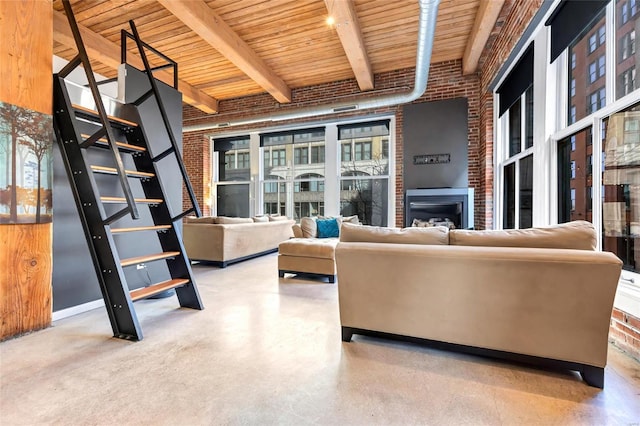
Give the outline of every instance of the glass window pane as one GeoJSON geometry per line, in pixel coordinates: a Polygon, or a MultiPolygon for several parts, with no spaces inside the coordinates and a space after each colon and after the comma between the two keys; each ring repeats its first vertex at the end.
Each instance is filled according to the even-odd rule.
{"type": "Polygon", "coordinates": [[[217,200],[216,210],[218,216],[245,217],[250,217],[249,204],[249,184],[226,184],[224,185],[217,185],[216,189],[217,193],[216,202],[217,200]]]}
{"type": "Polygon", "coordinates": [[[348,184],[342,183],[340,194],[340,214],[343,216],[357,215],[362,223],[366,225],[383,226],[387,226],[388,222],[388,213],[387,209],[388,201],[388,178],[375,178],[373,179],[350,179],[348,184]]]}
{"type": "Polygon", "coordinates": [[[640,106],[636,105],[626,111],[614,114],[606,121],[606,131],[603,143],[603,183],[604,189],[602,209],[603,225],[603,250],[610,251],[617,255],[623,262],[623,268],[633,272],[640,272],[640,106]]]}
{"type": "Polygon", "coordinates": [[[525,109],[526,107],[525,115],[526,113],[525,138],[525,148],[529,148],[533,146],[533,129],[534,125],[533,116],[533,86],[530,86],[525,93],[526,104],[525,109]]]}
{"type": "Polygon", "coordinates": [[[592,221],[592,205],[591,201],[592,181],[592,149],[593,149],[591,129],[590,127],[558,142],[558,222],[562,223],[574,220],[583,220],[592,221]]]}
{"type": "Polygon", "coordinates": [[[616,0],[616,41],[617,45],[616,82],[616,100],[630,93],[638,88],[636,81],[636,65],[640,59],[637,52],[636,45],[636,27],[638,19],[636,2],[616,0]]]}
{"type": "Polygon", "coordinates": [[[571,85],[569,89],[568,124],[571,124],[602,108],[605,104],[606,70],[606,58],[605,54],[607,41],[605,27],[606,21],[605,10],[603,10],[589,27],[585,29],[573,44],[568,47],[572,60],[569,66],[569,81],[571,85]]]}
{"type": "Polygon", "coordinates": [[[214,139],[213,145],[214,151],[218,153],[218,182],[233,181],[250,181],[250,160],[249,137],[240,137],[238,138],[230,138],[214,139]]]}
{"type": "Polygon", "coordinates": [[[522,132],[521,125],[522,118],[521,117],[521,101],[519,100],[514,103],[509,110],[509,157],[513,156],[521,151],[521,136],[522,132]]]}
{"type": "Polygon", "coordinates": [[[533,182],[533,155],[529,155],[519,161],[519,228],[529,228],[532,226],[533,182]]]}
{"type": "Polygon", "coordinates": [[[515,227],[515,163],[512,163],[504,167],[504,191],[503,198],[504,202],[503,213],[503,229],[514,229],[515,227]]]}

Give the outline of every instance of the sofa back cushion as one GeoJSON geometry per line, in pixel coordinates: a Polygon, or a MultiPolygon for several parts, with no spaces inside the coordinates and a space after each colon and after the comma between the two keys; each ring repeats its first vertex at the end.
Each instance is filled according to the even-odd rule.
{"type": "Polygon", "coordinates": [[[450,230],[449,239],[451,245],[478,246],[513,247],[534,248],[552,248],[565,249],[596,250],[596,232],[592,223],[585,221],[575,221],[547,227],[512,230],[484,230],[480,231],[466,230],[450,230]]]}
{"type": "Polygon", "coordinates": [[[287,221],[290,219],[286,216],[276,215],[269,215],[268,218],[269,222],[282,221],[287,221]]]}
{"type": "Polygon", "coordinates": [[[267,216],[253,216],[252,218],[253,222],[258,223],[269,222],[269,217],[267,216]]]}
{"type": "Polygon", "coordinates": [[[343,223],[341,228],[340,237],[340,241],[345,242],[395,243],[398,244],[416,244],[439,245],[448,245],[449,241],[449,230],[445,227],[393,228],[361,225],[357,225],[349,223],[343,223]]]}
{"type": "Polygon", "coordinates": [[[186,223],[190,223],[209,224],[215,224],[216,222],[217,217],[213,216],[194,217],[190,217],[188,216],[184,218],[183,222],[186,223]]]}
{"type": "Polygon", "coordinates": [[[300,222],[300,226],[302,230],[303,238],[317,238],[317,228],[316,219],[312,217],[303,217],[300,222]]]}
{"type": "Polygon", "coordinates": [[[214,223],[221,224],[237,224],[254,223],[253,218],[248,218],[232,217],[218,216],[216,222],[214,223]]]}

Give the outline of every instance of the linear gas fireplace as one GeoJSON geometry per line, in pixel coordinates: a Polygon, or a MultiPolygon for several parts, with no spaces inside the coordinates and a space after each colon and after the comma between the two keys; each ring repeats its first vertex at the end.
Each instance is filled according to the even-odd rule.
{"type": "Polygon", "coordinates": [[[452,229],[472,229],[474,225],[474,188],[428,188],[426,189],[410,189],[406,191],[405,200],[405,227],[414,226],[435,226],[440,225],[447,226],[452,229]]]}

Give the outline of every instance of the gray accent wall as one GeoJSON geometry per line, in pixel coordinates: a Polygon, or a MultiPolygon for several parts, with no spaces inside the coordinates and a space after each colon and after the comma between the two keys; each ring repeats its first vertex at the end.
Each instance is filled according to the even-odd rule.
{"type": "Polygon", "coordinates": [[[450,187],[455,188],[468,188],[468,102],[466,98],[453,99],[414,104],[410,104],[403,107],[403,123],[404,185],[405,189],[450,187]],[[435,155],[440,154],[450,154],[450,162],[438,164],[414,164],[414,156],[435,155]]]}
{"type": "MultiPolygon", "coordinates": [[[[87,243],[57,142],[54,146],[53,166],[54,170],[53,201],[53,308],[54,312],[102,299],[100,288],[87,243]]],[[[150,97],[138,109],[152,153],[158,154],[168,148],[170,144],[155,100],[150,97]]],[[[159,162],[157,169],[160,179],[169,190],[168,199],[173,216],[182,211],[182,179],[175,158],[171,155],[159,162]]],[[[163,251],[153,234],[150,239],[141,239],[139,233],[114,236],[121,258],[163,251]]],[[[182,148],[182,97],[179,92],[163,83],[158,82],[163,102],[173,129],[178,146],[182,148]]],[[[138,270],[134,267],[125,268],[125,273],[131,290],[154,282],[169,278],[165,262],[153,262],[148,264],[146,269],[138,270]]],[[[145,75],[132,67],[120,70],[126,91],[125,100],[131,101],[151,87],[145,75]]],[[[95,175],[102,196],[112,195],[121,196],[122,192],[115,176],[95,175]]],[[[112,166],[113,160],[109,150],[87,149],[85,157],[88,164],[112,166]]],[[[141,219],[135,220],[124,218],[116,222],[117,227],[152,225],[152,220],[147,206],[139,206],[141,219]]],[[[135,197],[144,197],[140,182],[135,179],[129,179],[135,197]]],[[[128,153],[123,158],[126,169],[136,168],[128,153]]],[[[108,215],[114,212],[114,207],[105,206],[108,215]]]]}

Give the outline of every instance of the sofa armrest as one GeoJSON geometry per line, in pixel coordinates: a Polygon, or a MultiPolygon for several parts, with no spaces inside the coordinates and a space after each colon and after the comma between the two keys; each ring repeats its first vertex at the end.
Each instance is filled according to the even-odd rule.
{"type": "Polygon", "coordinates": [[[183,241],[188,257],[194,260],[221,261],[223,256],[224,234],[224,230],[223,225],[194,223],[183,223],[183,241]]]}
{"type": "Polygon", "coordinates": [[[303,234],[301,226],[298,224],[294,224],[292,227],[293,237],[296,238],[303,238],[303,234]]]}

